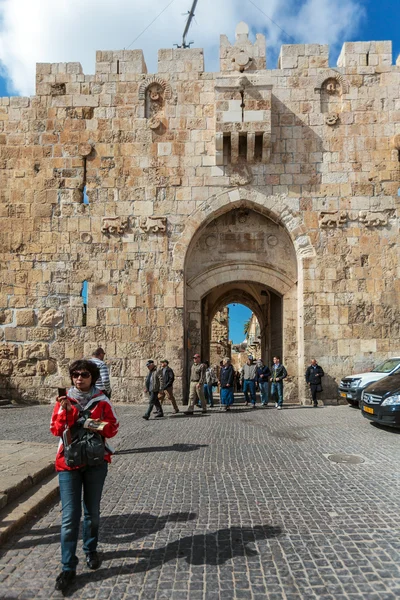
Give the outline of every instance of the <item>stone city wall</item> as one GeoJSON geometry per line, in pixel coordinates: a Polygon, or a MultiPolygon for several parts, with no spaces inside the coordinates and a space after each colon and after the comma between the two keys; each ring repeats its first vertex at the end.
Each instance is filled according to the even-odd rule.
{"type": "Polygon", "coordinates": [[[262,281],[283,298],[283,358],[292,378],[287,388],[293,401],[304,401],[303,374],[310,357],[316,357],[327,373],[325,399],[334,400],[339,376],[370,368],[378,360],[400,352],[399,243],[400,65],[392,65],[391,42],[345,43],[337,67],[329,67],[327,46],[312,44],[282,46],[278,68],[266,69],[264,37],[251,44],[245,24],[239,24],[234,45],[221,36],[221,72],[205,73],[202,49],[160,49],[157,74],[148,74],[141,50],[97,52],[95,75],[85,75],[79,63],[37,64],[36,96],[0,99],[0,239],[1,261],[0,296],[0,394],[24,401],[50,402],[72,359],[89,355],[99,345],[104,346],[111,369],[114,399],[126,402],[141,401],[146,359],[168,358],[176,373],[178,398],[190,355],[199,348],[199,303],[188,293],[185,261],[203,228],[232,208],[249,210],[268,219],[291,240],[296,268],[286,275],[267,257],[268,247],[249,261],[244,247],[222,257],[213,247],[214,270],[207,279],[210,290],[228,277],[262,281]],[[83,282],[88,282],[87,307],[82,297],[83,282]]]}

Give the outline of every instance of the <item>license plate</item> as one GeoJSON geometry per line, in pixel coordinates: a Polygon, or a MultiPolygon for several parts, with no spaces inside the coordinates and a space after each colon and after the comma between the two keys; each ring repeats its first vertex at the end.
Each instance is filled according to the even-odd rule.
{"type": "Polygon", "coordinates": [[[374,409],[367,406],[364,406],[363,408],[364,412],[366,412],[370,414],[374,414],[374,409]]]}
{"type": "Polygon", "coordinates": [[[341,397],[346,398],[347,398],[347,394],[343,392],[341,392],[340,395],[341,397]]]}

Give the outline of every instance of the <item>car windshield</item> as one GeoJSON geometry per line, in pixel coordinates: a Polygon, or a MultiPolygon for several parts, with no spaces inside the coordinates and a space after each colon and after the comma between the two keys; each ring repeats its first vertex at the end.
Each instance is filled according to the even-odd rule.
{"type": "Polygon", "coordinates": [[[394,358],[392,359],[388,359],[382,363],[372,370],[372,372],[389,373],[394,369],[400,365],[400,358],[394,358]]]}

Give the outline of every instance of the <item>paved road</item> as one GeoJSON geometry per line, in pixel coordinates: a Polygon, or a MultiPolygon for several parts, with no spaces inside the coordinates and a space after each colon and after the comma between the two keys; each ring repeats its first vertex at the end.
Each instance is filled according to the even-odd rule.
{"type": "MultiPolygon", "coordinates": [[[[69,596],[73,599],[147,600],[301,600],[393,600],[400,597],[400,436],[395,431],[378,429],[362,418],[358,410],[343,406],[314,409],[295,407],[280,411],[271,408],[254,410],[241,408],[223,414],[216,409],[209,415],[193,417],[169,416],[163,420],[143,421],[141,407],[119,406],[118,413],[122,422],[117,455],[109,472],[102,507],[101,548],[104,562],[96,573],[85,569],[81,547],[77,581],[69,596]],[[353,454],[365,458],[362,464],[335,464],[326,457],[331,453],[353,454]]],[[[53,591],[55,578],[59,571],[59,537],[60,511],[59,504],[8,542],[0,559],[0,598],[10,600],[60,597],[53,591]]],[[[3,439],[31,439],[45,443],[52,439],[47,432],[50,407],[10,408],[1,412],[3,439]]]]}

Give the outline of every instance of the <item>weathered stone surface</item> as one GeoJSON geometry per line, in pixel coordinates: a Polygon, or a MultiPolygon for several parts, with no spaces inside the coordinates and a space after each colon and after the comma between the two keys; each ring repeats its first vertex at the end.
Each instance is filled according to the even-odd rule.
{"type": "Polygon", "coordinates": [[[247,25],[239,24],[234,42],[220,38],[220,73],[205,73],[202,49],[161,49],[158,74],[148,74],[141,51],[97,52],[96,75],[84,75],[79,63],[38,64],[37,97],[3,99],[0,108],[0,162],[3,194],[0,199],[0,359],[12,362],[13,370],[0,384],[24,398],[30,393],[35,400],[49,401],[54,391],[52,379],[74,359],[89,354],[101,343],[113,365],[113,386],[122,402],[141,401],[146,358],[169,358],[176,374],[176,395],[187,397],[189,362],[195,350],[210,359],[210,327],[213,316],[231,301],[247,304],[260,321],[260,354],[267,363],[279,352],[289,372],[286,391],[293,401],[305,401],[304,370],[313,355],[328,373],[324,399],[334,401],[340,376],[365,369],[400,349],[399,304],[399,130],[400,64],[392,65],[390,42],[345,43],[336,70],[328,67],[328,47],[316,44],[283,45],[277,70],[265,68],[265,39],[258,34],[254,43],[249,39],[247,25]],[[85,187],[89,204],[82,201],[85,187]]]}
{"type": "Polygon", "coordinates": [[[9,376],[12,374],[13,368],[13,362],[10,360],[0,359],[0,375],[5,376],[9,376]]]}
{"type": "Polygon", "coordinates": [[[62,312],[55,309],[50,309],[43,312],[39,312],[38,317],[38,325],[41,327],[56,327],[60,326],[63,322],[64,316],[62,312]]]}
{"type": "Polygon", "coordinates": [[[25,309],[16,311],[16,320],[17,326],[33,326],[35,323],[35,314],[33,310],[28,310],[30,309],[24,310],[25,309]]]}

